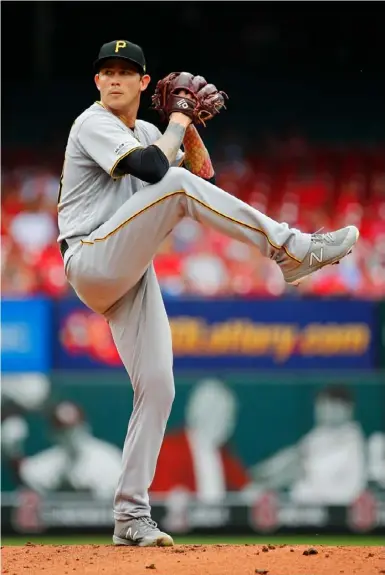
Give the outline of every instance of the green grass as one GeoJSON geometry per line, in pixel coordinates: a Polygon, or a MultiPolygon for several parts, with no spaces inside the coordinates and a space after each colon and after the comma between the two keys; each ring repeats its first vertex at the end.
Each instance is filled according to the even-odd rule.
{"type": "MultiPolygon", "coordinates": [[[[241,544],[282,544],[297,545],[302,544],[319,545],[382,546],[384,545],[384,536],[348,536],[350,535],[340,536],[308,535],[306,536],[195,536],[190,536],[184,537],[176,536],[174,539],[177,544],[241,544]]],[[[29,541],[37,544],[52,545],[56,545],[111,544],[111,537],[103,536],[82,536],[75,536],[52,537],[44,536],[30,536],[4,537],[1,541],[1,545],[23,545],[29,541]]]]}

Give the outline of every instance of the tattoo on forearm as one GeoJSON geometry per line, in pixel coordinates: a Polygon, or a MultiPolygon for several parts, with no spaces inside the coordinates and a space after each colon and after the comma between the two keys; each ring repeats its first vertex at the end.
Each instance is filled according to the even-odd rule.
{"type": "Polygon", "coordinates": [[[170,163],[170,164],[175,161],[178,152],[182,144],[184,136],[185,136],[186,128],[180,124],[174,122],[170,122],[167,128],[164,133],[154,144],[160,148],[166,156],[170,163]]]}
{"type": "Polygon", "coordinates": [[[185,152],[184,161],[185,167],[194,174],[206,179],[212,178],[214,174],[214,171],[209,154],[198,132],[194,126],[190,125],[186,131],[183,142],[185,152]]]}

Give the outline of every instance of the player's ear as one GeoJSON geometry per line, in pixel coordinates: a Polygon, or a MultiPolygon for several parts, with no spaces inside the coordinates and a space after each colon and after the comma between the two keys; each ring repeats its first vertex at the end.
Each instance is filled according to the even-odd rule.
{"type": "Polygon", "coordinates": [[[149,75],[147,74],[146,74],[141,77],[141,91],[145,91],[149,84],[151,79],[149,75]]]}
{"type": "Polygon", "coordinates": [[[97,89],[100,90],[99,81],[99,74],[95,74],[94,79],[97,89]]]}

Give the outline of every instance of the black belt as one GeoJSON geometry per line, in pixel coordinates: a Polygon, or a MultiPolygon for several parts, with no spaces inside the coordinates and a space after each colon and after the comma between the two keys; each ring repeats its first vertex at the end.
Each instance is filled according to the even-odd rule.
{"type": "Polygon", "coordinates": [[[60,250],[62,257],[63,258],[69,246],[66,240],[62,240],[59,245],[60,250]]]}

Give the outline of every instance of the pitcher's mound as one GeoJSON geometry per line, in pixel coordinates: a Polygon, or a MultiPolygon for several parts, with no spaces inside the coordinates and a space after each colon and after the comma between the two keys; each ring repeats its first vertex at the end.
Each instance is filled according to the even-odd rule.
{"type": "Polygon", "coordinates": [[[9,575],[84,575],[207,575],[368,575],[376,575],[385,574],[385,547],[348,547],[273,545],[179,545],[169,548],[116,547],[111,545],[84,545],[56,546],[28,544],[21,547],[2,547],[2,573],[9,575]]]}

